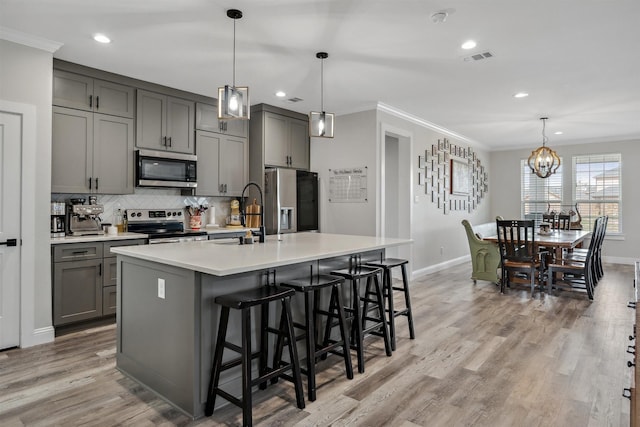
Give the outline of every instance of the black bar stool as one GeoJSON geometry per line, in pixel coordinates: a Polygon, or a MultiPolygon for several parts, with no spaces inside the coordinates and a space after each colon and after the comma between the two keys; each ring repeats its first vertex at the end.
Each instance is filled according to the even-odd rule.
{"type": "Polygon", "coordinates": [[[359,373],[363,373],[365,369],[364,350],[363,342],[365,334],[369,334],[384,337],[386,356],[391,356],[392,352],[385,314],[383,291],[378,276],[382,272],[381,268],[365,266],[351,261],[349,268],[332,271],[331,275],[339,276],[351,282],[351,307],[345,307],[345,311],[350,314],[352,319],[351,328],[351,348],[356,349],[359,373]],[[368,303],[374,303],[372,309],[378,310],[378,317],[369,316],[368,303]],[[363,297],[360,294],[359,284],[362,279],[366,279],[366,289],[363,297]],[[362,302],[367,305],[367,311],[361,306],[362,302]],[[367,327],[367,322],[371,322],[367,327]]]}
{"type": "Polygon", "coordinates": [[[259,384],[261,389],[265,389],[268,380],[279,377],[289,380],[294,383],[297,403],[298,408],[303,409],[305,405],[299,364],[296,346],[289,346],[289,352],[292,363],[279,368],[271,368],[267,367],[268,349],[267,333],[271,332],[279,336],[286,335],[289,340],[294,340],[295,336],[290,305],[291,296],[296,293],[291,289],[275,286],[264,286],[259,288],[219,296],[215,298],[215,303],[221,305],[221,312],[205,411],[206,416],[212,415],[214,409],[216,396],[220,396],[231,403],[242,408],[243,412],[243,426],[252,426],[252,398],[251,391],[252,387],[259,384]],[[242,366],[242,398],[240,399],[219,388],[219,381],[221,372],[240,365],[242,366]],[[242,344],[239,346],[226,341],[226,335],[229,317],[230,309],[241,310],[241,338],[242,344]],[[251,348],[251,309],[255,306],[261,306],[261,329],[260,350],[252,353],[251,348]],[[282,302],[281,330],[270,328],[268,324],[269,303],[276,301],[282,302]],[[223,353],[226,347],[242,356],[222,364],[223,353]],[[259,357],[259,377],[251,379],[251,361],[259,357]],[[287,375],[286,371],[293,371],[291,376],[287,375]]]}
{"type": "Polygon", "coordinates": [[[415,334],[411,306],[408,280],[406,270],[406,264],[408,264],[408,260],[392,258],[387,258],[380,261],[372,262],[366,262],[365,265],[383,269],[383,278],[384,296],[386,297],[388,309],[387,310],[389,314],[388,319],[392,350],[396,351],[395,317],[402,316],[407,316],[410,338],[415,340],[415,334]],[[401,310],[394,310],[394,301],[393,291],[398,291],[403,292],[405,301],[405,308],[401,310]],[[392,284],[392,277],[391,270],[397,267],[401,267],[403,285],[400,287],[394,287],[392,284]]]}
{"type": "MultiPolygon", "coordinates": [[[[308,377],[308,396],[310,401],[316,401],[316,363],[319,357],[325,358],[328,353],[343,356],[347,379],[353,379],[353,371],[350,353],[343,299],[341,293],[341,285],[345,282],[342,277],[326,275],[311,275],[307,278],[295,279],[281,283],[282,287],[290,288],[304,294],[305,304],[305,316],[303,324],[294,322],[294,326],[304,330],[303,334],[296,337],[296,340],[306,340],[306,369],[301,368],[301,372],[308,377]],[[320,290],[331,286],[331,292],[328,311],[320,308],[320,290]],[[317,343],[319,325],[317,321],[319,316],[326,317],[324,336],[322,343],[317,343]],[[331,340],[331,332],[334,326],[339,326],[340,336],[338,340],[331,340]],[[343,348],[339,352],[337,348],[343,348]]],[[[290,341],[285,342],[284,336],[280,335],[276,347],[273,366],[277,367],[288,364],[282,360],[282,352],[284,344],[291,346],[290,341]]]]}

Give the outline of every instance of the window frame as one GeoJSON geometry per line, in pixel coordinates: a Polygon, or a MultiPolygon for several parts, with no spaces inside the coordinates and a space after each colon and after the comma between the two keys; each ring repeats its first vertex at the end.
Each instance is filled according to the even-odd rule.
{"type": "MultiPolygon", "coordinates": [[[[565,181],[564,170],[564,163],[562,157],[560,159],[560,166],[554,174],[547,178],[541,178],[531,172],[530,168],[526,159],[521,159],[520,177],[521,209],[521,218],[528,218],[524,215],[532,216],[531,212],[527,214],[525,207],[527,204],[531,206],[544,206],[544,212],[534,212],[533,218],[538,225],[541,222],[543,213],[547,211],[550,204],[553,210],[553,206],[562,206],[565,199],[564,194],[564,185],[565,181]],[[543,191],[545,194],[545,198],[525,201],[525,174],[532,176],[546,187],[543,191]],[[553,188],[558,188],[560,199],[556,200],[549,198],[550,192],[550,187],[553,182],[553,188]],[[559,177],[559,183],[555,182],[559,177]]],[[[539,189],[536,189],[535,193],[539,193],[539,189]]]]}

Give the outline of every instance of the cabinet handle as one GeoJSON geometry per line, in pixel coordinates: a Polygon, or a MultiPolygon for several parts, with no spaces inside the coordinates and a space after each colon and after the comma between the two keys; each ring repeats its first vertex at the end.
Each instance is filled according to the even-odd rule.
{"type": "Polygon", "coordinates": [[[172,137],[169,137],[168,140],[168,146],[171,147],[172,147],[172,137]]]}
{"type": "Polygon", "coordinates": [[[96,191],[98,190],[99,186],[99,181],[98,183],[99,178],[95,178],[95,187],[96,191]]]}
{"type": "Polygon", "coordinates": [[[93,96],[91,95],[89,95],[89,107],[92,108],[92,104],[93,96]]]}
{"type": "Polygon", "coordinates": [[[96,109],[99,109],[99,96],[96,96],[96,109]]]}
{"type": "Polygon", "coordinates": [[[100,263],[99,266],[99,276],[102,276],[102,263],[100,263]]]}
{"type": "Polygon", "coordinates": [[[221,131],[221,133],[224,129],[224,122],[220,121],[219,124],[219,131],[221,131]]]}
{"type": "Polygon", "coordinates": [[[76,256],[77,255],[84,255],[88,253],[88,250],[83,250],[85,251],[74,251],[73,250],[72,255],[76,256]]]}
{"type": "Polygon", "coordinates": [[[162,145],[166,147],[167,145],[167,137],[165,136],[166,137],[162,137],[162,145]]]}
{"type": "Polygon", "coordinates": [[[88,178],[89,184],[89,188],[91,191],[92,187],[92,178],[90,177],[88,178]]]}

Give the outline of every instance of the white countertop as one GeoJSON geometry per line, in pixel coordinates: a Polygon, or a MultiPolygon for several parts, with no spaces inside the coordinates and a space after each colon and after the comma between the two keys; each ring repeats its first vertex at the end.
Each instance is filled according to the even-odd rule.
{"type": "Polygon", "coordinates": [[[117,240],[140,239],[148,239],[148,234],[124,232],[126,233],[119,233],[115,235],[103,234],[105,235],[96,235],[74,236],[67,236],[63,237],[51,238],[50,243],[53,245],[57,244],[76,243],[86,243],[91,242],[112,241],[117,240]]]}
{"type": "Polygon", "coordinates": [[[217,244],[215,240],[111,248],[113,253],[192,270],[217,276],[224,276],[303,262],[408,244],[412,243],[412,239],[404,239],[320,233],[301,233],[267,236],[267,242],[241,245],[235,241],[225,241],[217,244]]]}

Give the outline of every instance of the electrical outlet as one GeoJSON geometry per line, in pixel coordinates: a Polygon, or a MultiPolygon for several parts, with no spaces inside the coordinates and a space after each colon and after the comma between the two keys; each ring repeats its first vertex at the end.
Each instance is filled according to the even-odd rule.
{"type": "Polygon", "coordinates": [[[165,299],[165,280],[160,278],[158,278],[158,297],[162,299],[165,299]]]}

